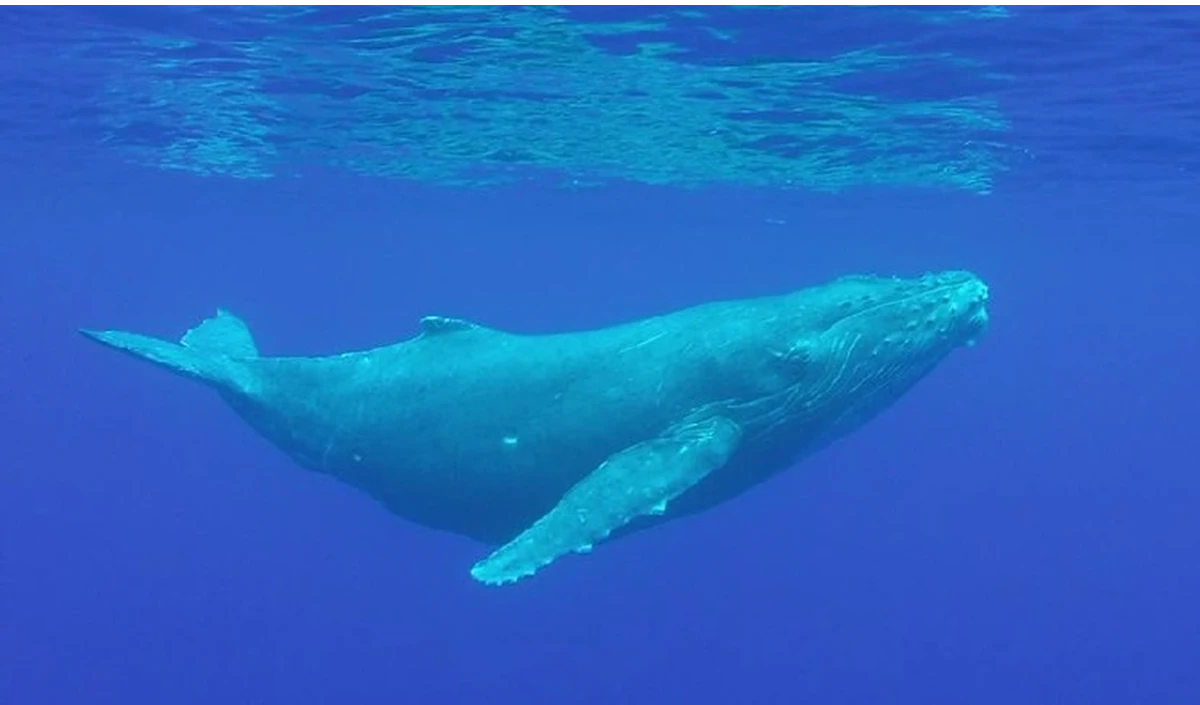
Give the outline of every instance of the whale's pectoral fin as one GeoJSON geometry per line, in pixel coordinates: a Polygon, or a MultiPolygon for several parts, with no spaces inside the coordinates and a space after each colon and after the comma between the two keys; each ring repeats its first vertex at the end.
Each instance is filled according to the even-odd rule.
{"type": "Polygon", "coordinates": [[[532,575],[541,568],[569,552],[587,552],[596,543],[639,516],[661,514],[668,503],[727,462],[740,441],[741,427],[725,417],[711,416],[677,425],[660,436],[632,446],[613,455],[566,493],[556,506],[525,531],[472,568],[472,576],[482,582],[493,585],[505,584],[532,575]]]}

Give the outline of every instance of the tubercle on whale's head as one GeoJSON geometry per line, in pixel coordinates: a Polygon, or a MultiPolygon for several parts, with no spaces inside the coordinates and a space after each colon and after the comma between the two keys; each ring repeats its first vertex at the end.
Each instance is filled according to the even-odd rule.
{"type": "Polygon", "coordinates": [[[968,271],[952,270],[912,278],[848,277],[833,282],[820,289],[829,315],[820,324],[828,335],[858,337],[878,354],[935,355],[939,356],[960,345],[972,344],[987,328],[989,289],[980,278],[968,271]]]}

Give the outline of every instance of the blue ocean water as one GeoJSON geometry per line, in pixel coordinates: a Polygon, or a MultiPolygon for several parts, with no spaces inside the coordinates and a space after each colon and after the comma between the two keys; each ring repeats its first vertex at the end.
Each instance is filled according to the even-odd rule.
{"type": "Polygon", "coordinates": [[[1200,151],[1200,12],[1190,8],[173,8],[0,9],[0,434],[0,703],[666,703],[1193,703],[1200,700],[1198,412],[1200,151]],[[605,326],[711,300],[784,292],[850,273],[909,274],[968,267],[990,284],[992,325],[977,347],[957,352],[893,408],[858,432],[730,503],[561,561],[532,579],[501,590],[474,583],[467,570],[488,547],[402,521],[352,489],[300,469],[249,429],[209,390],[100,348],[77,335],[78,327],[114,327],[174,338],[221,305],[247,319],[264,354],[322,354],[386,344],[414,335],[419,317],[437,313],[530,333],[605,326]]]}

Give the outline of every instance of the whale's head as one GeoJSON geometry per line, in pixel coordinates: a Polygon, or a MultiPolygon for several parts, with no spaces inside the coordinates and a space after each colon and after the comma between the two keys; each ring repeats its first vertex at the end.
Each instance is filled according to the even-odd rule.
{"type": "Polygon", "coordinates": [[[971,343],[986,329],[988,288],[976,275],[965,271],[947,271],[909,279],[866,276],[846,277],[808,291],[803,303],[811,307],[811,318],[806,324],[807,332],[816,332],[829,347],[828,353],[864,363],[869,359],[888,361],[898,364],[907,359],[939,358],[954,348],[971,343]]]}
{"type": "Polygon", "coordinates": [[[966,271],[948,271],[909,279],[866,276],[847,277],[793,294],[788,302],[789,340],[787,351],[778,354],[796,372],[789,414],[821,420],[828,433],[836,435],[852,429],[895,401],[956,348],[974,343],[987,327],[988,288],[978,277],[966,271]]]}

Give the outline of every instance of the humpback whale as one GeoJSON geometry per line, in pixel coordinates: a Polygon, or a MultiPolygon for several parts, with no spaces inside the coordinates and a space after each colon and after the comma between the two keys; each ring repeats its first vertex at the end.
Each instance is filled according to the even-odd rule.
{"type": "Polygon", "coordinates": [[[956,348],[974,342],[987,326],[988,287],[970,271],[948,271],[907,278],[855,275],[783,294],[712,302],[606,328],[538,335],[507,332],[457,318],[428,316],[420,320],[420,333],[407,340],[369,350],[318,357],[261,356],[245,323],[222,308],[174,342],[117,330],[80,330],[91,339],[211,386],[244,420],[301,466],[333,477],[368,494],[392,512],[413,522],[480,540],[494,549],[470,570],[476,580],[493,586],[519,581],[566,555],[728,501],[861,425],[896,401],[956,348]]]}

